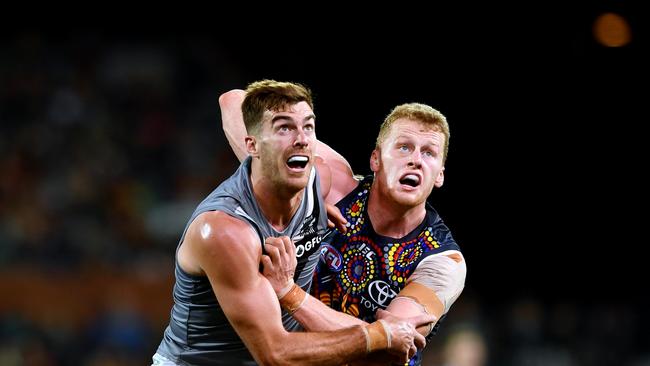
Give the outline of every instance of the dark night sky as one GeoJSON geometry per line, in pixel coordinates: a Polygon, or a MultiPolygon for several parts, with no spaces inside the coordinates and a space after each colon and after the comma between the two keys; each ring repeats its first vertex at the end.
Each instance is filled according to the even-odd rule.
{"type": "MultiPolygon", "coordinates": [[[[469,259],[468,285],[487,296],[536,293],[551,296],[599,299],[613,288],[624,289],[622,296],[641,297],[631,285],[642,271],[638,252],[643,244],[642,220],[637,212],[643,212],[644,186],[639,167],[647,166],[642,160],[641,102],[648,75],[641,57],[647,41],[638,25],[635,42],[624,49],[605,49],[591,39],[591,22],[598,9],[587,11],[527,13],[519,17],[491,14],[417,25],[414,33],[385,30],[328,42],[320,40],[306,52],[301,47],[293,50],[294,61],[274,60],[267,65],[278,78],[304,81],[316,91],[320,138],[329,143],[349,159],[357,172],[368,172],[368,158],[379,123],[394,104],[418,100],[440,109],[450,120],[452,140],[445,187],[432,195],[431,201],[452,229],[469,259]],[[291,62],[299,63],[297,76],[291,69],[291,62]]],[[[259,68],[248,66],[256,71],[253,78],[268,76],[259,68]]],[[[631,23],[639,15],[628,11],[631,23]]]]}
{"type": "Polygon", "coordinates": [[[419,100],[440,109],[450,121],[452,138],[444,188],[433,193],[431,201],[454,232],[468,259],[468,286],[488,297],[498,295],[526,294],[600,300],[605,292],[623,288],[619,296],[641,298],[631,285],[642,271],[638,252],[644,244],[641,213],[646,200],[641,168],[648,165],[642,162],[641,102],[647,85],[647,72],[643,56],[648,48],[639,10],[619,2],[618,8],[599,2],[588,7],[527,9],[509,16],[495,9],[457,17],[424,20],[425,16],[390,23],[384,28],[360,26],[355,33],[333,29],[328,35],[310,36],[309,42],[300,36],[284,41],[265,39],[228,44],[250,81],[265,77],[306,83],[315,92],[319,137],[347,157],[357,173],[369,173],[367,161],[381,120],[394,105],[419,100]],[[616,10],[628,17],[637,38],[625,48],[609,49],[599,46],[592,38],[591,25],[596,15],[605,10],[616,10]]]}

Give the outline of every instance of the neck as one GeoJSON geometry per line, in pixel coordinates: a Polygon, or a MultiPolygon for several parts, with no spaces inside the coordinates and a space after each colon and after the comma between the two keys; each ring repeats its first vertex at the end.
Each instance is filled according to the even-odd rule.
{"type": "Polygon", "coordinates": [[[401,238],[407,235],[421,224],[425,217],[426,213],[425,202],[415,206],[409,206],[401,205],[395,202],[389,197],[385,197],[381,190],[376,187],[376,182],[374,182],[370,191],[368,205],[367,209],[369,217],[375,232],[383,236],[394,238],[401,238]]]}
{"type": "Polygon", "coordinates": [[[258,164],[253,163],[251,167],[251,175],[250,175],[252,190],[256,201],[262,213],[269,223],[275,230],[280,231],[284,230],[299,207],[302,199],[304,189],[293,190],[288,187],[279,185],[273,182],[267,177],[261,174],[261,169],[258,164]]]}

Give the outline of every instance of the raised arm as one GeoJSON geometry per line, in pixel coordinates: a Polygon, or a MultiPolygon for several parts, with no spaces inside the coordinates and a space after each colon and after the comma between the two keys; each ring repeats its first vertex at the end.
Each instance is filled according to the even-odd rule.
{"type": "Polygon", "coordinates": [[[222,127],[230,146],[240,162],[244,160],[248,154],[246,149],[245,140],[247,133],[242,114],[241,106],[246,94],[244,90],[234,89],[222,94],[219,98],[219,102],[222,120],[222,127]]]}
{"type": "Polygon", "coordinates": [[[324,196],[325,201],[330,204],[335,204],[357,187],[358,181],[354,178],[354,174],[351,167],[345,158],[322,141],[317,141],[316,151],[315,153],[317,165],[321,179],[321,186],[325,192],[324,182],[329,185],[329,188],[324,196]]]}
{"type": "MultiPolygon", "coordinates": [[[[237,219],[220,212],[208,212],[197,217],[190,227],[183,245],[185,252],[208,277],[221,307],[232,325],[258,363],[268,365],[284,364],[309,365],[340,365],[366,355],[369,345],[377,347],[373,350],[387,349],[388,343],[381,343],[380,322],[374,328],[355,326],[333,332],[307,333],[291,333],[286,331],[282,325],[280,308],[275,294],[270,284],[258,271],[261,254],[261,245],[256,235],[248,225],[237,219]],[[369,339],[366,333],[371,333],[369,339]]],[[[408,354],[412,346],[415,335],[413,331],[393,329],[392,334],[394,338],[390,350],[396,353],[408,354]]]]}

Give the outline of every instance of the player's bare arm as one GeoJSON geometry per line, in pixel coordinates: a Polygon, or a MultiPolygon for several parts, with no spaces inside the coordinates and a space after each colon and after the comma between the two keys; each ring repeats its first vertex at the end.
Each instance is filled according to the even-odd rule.
{"type": "MultiPolygon", "coordinates": [[[[263,273],[270,281],[274,290],[282,303],[284,298],[294,286],[292,278],[296,267],[295,247],[288,237],[279,238],[267,238],[265,242],[265,248],[268,255],[264,255],[262,261],[264,268],[263,273]]],[[[366,325],[367,323],[355,317],[332,309],[308,294],[304,294],[298,306],[292,309],[292,316],[306,329],[316,331],[341,329],[353,325],[366,325]]],[[[422,326],[426,328],[436,320],[429,314],[421,313],[410,316],[406,316],[402,318],[386,316],[384,320],[391,325],[406,321],[414,327],[422,326]]],[[[421,349],[425,344],[424,336],[416,336],[416,346],[421,349]]]]}
{"type": "MultiPolygon", "coordinates": [[[[282,327],[280,309],[275,292],[268,281],[257,271],[261,256],[261,245],[257,236],[247,224],[222,212],[208,212],[197,217],[191,225],[182,246],[183,265],[189,269],[205,273],[208,277],[218,300],[226,316],[253,356],[259,364],[340,365],[366,355],[370,343],[378,348],[370,350],[389,349],[386,343],[368,342],[368,329],[361,326],[355,326],[333,332],[305,333],[289,333],[282,327]]],[[[389,350],[397,354],[403,354],[406,358],[411,352],[415,333],[406,329],[398,329],[390,334],[395,336],[389,350]]],[[[382,329],[369,329],[376,332],[382,329]]]]}

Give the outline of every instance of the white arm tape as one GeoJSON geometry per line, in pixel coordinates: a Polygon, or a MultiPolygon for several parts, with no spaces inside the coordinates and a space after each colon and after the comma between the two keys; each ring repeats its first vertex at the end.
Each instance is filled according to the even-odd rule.
{"type": "Polygon", "coordinates": [[[464,259],[458,262],[446,255],[457,253],[462,256],[461,252],[455,251],[446,251],[428,257],[422,260],[409,278],[407,282],[413,281],[428,287],[432,289],[444,306],[443,314],[448,312],[452,305],[459,296],[463,290],[465,281],[467,268],[464,259]]]}

